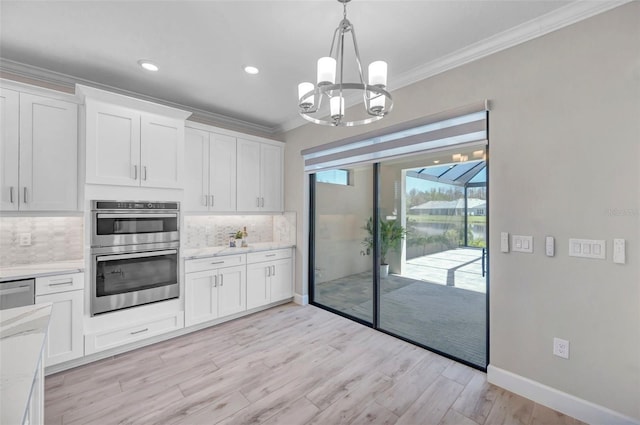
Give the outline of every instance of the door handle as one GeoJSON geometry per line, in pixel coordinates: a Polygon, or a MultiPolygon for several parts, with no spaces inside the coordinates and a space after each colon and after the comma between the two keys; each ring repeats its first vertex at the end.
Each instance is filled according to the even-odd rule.
{"type": "Polygon", "coordinates": [[[273,270],[272,275],[273,276],[275,276],[276,275],[275,266],[271,266],[272,270],[273,270]]]}
{"type": "Polygon", "coordinates": [[[208,206],[208,197],[207,195],[203,195],[203,199],[202,203],[204,206],[208,206]]]}
{"type": "Polygon", "coordinates": [[[144,328],[144,329],[132,332],[129,333],[132,335],[133,335],[145,332],[149,330],[148,328],[144,328]]]}
{"type": "Polygon", "coordinates": [[[224,286],[223,285],[224,277],[224,275],[220,275],[220,287],[224,286]]]}
{"type": "Polygon", "coordinates": [[[260,199],[258,196],[256,199],[256,207],[260,207],[260,199]]]}
{"type": "Polygon", "coordinates": [[[138,178],[138,166],[136,165],[134,165],[134,180],[137,180],[138,178]]]}
{"type": "Polygon", "coordinates": [[[214,206],[214,195],[210,195],[210,201],[211,199],[210,205],[213,206],[214,206]]]}
{"type": "Polygon", "coordinates": [[[266,267],[266,276],[269,277],[271,276],[271,267],[266,267]]]}
{"type": "Polygon", "coordinates": [[[147,178],[147,166],[145,166],[143,167],[144,175],[144,179],[146,182],[147,178]]]}
{"type": "Polygon", "coordinates": [[[261,197],[261,207],[264,207],[264,197],[261,197]]]}
{"type": "Polygon", "coordinates": [[[28,203],[28,190],[26,186],[25,185],[23,192],[23,201],[25,204],[28,203]]]}
{"type": "Polygon", "coordinates": [[[10,203],[13,204],[14,202],[13,197],[13,193],[14,189],[12,185],[10,188],[10,203]]]}

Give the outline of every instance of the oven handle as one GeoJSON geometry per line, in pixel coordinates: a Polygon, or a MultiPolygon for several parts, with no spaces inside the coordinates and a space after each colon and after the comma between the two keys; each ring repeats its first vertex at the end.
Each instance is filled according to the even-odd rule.
{"type": "Polygon", "coordinates": [[[177,250],[163,250],[161,251],[155,251],[139,253],[122,254],[99,256],[95,257],[97,262],[105,261],[118,260],[138,258],[152,257],[162,255],[166,255],[177,254],[177,250]]]}
{"type": "Polygon", "coordinates": [[[134,218],[176,218],[179,216],[176,214],[164,214],[160,213],[156,214],[152,213],[147,213],[125,214],[120,214],[98,213],[97,216],[98,219],[105,218],[111,219],[134,218]]]}
{"type": "Polygon", "coordinates": [[[0,296],[8,295],[26,292],[31,292],[33,288],[29,285],[23,285],[25,286],[21,286],[13,288],[0,290],[0,296]]]}

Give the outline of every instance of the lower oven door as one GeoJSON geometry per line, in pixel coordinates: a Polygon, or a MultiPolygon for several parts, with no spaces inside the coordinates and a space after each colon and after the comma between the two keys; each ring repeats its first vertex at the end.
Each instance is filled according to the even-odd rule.
{"type": "Polygon", "coordinates": [[[167,249],[104,255],[96,254],[92,255],[93,262],[91,315],[93,315],[135,306],[179,297],[178,268],[178,249],[167,249]]]}

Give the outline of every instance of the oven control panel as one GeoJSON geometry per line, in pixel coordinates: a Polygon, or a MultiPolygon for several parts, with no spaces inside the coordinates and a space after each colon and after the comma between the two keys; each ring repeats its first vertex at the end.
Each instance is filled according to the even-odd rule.
{"type": "Polygon", "coordinates": [[[94,201],[93,209],[98,210],[106,210],[104,209],[113,210],[179,210],[179,202],[160,202],[138,201],[94,201]]]}

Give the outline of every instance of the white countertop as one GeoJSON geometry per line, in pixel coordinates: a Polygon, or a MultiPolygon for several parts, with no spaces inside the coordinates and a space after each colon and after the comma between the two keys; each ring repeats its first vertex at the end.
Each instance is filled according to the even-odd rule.
{"type": "Polygon", "coordinates": [[[42,356],[47,334],[52,307],[50,302],[0,311],[0,404],[2,408],[0,414],[0,424],[22,424],[34,382],[42,356]]]}
{"type": "Polygon", "coordinates": [[[292,243],[276,242],[267,242],[263,243],[255,243],[243,248],[239,247],[233,248],[225,246],[187,249],[182,250],[182,257],[186,260],[216,256],[220,256],[265,251],[277,249],[291,248],[296,245],[292,243]]]}
{"type": "Polygon", "coordinates": [[[80,272],[84,271],[85,264],[83,260],[75,260],[71,261],[64,261],[52,263],[33,264],[29,264],[17,266],[5,267],[0,267],[0,282],[11,280],[15,280],[55,275],[80,272]]]}

